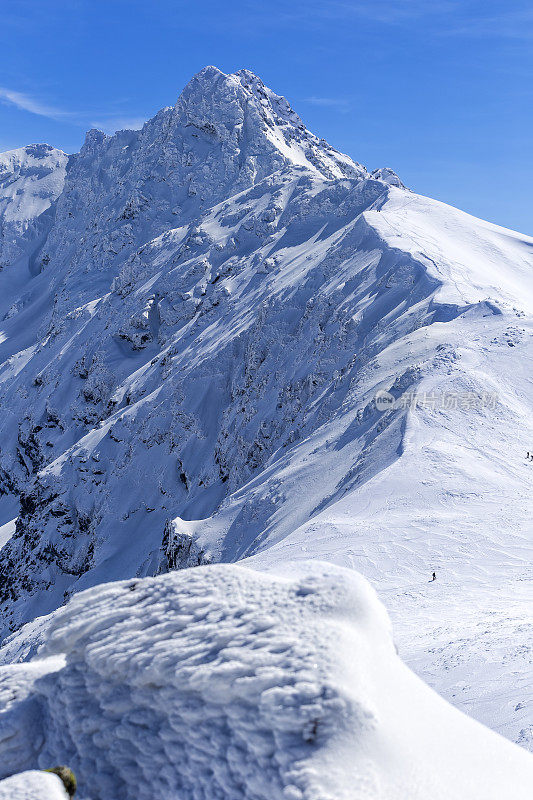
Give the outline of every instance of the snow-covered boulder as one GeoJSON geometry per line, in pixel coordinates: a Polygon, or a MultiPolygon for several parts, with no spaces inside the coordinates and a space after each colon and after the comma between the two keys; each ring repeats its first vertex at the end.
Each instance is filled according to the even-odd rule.
{"type": "Polygon", "coordinates": [[[69,800],[69,796],[61,780],[57,775],[37,770],[31,770],[11,776],[0,781],[0,800],[69,800]]]}
{"type": "Polygon", "coordinates": [[[0,668],[0,682],[19,673],[26,689],[22,701],[6,696],[0,718],[0,766],[4,774],[12,768],[14,756],[8,733],[17,722],[21,733],[19,744],[40,767],[62,760],[72,766],[79,782],[79,797],[94,800],[306,800],[470,800],[526,800],[533,777],[533,760],[528,754],[450,707],[409,671],[397,656],[386,612],[368,583],[354,572],[319,563],[303,562],[274,573],[260,573],[235,565],[206,566],[152,578],[108,584],[76,596],[52,618],[44,648],[30,663],[0,668]],[[39,669],[28,692],[28,668],[39,669]],[[41,711],[24,714],[30,699],[41,711]]]}

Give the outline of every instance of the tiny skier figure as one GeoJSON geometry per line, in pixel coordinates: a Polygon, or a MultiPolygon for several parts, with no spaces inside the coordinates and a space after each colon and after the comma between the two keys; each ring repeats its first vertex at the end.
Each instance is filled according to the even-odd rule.
{"type": "Polygon", "coordinates": [[[436,579],[436,575],[435,570],[432,574],[432,578],[430,582],[437,580],[436,579]]]}

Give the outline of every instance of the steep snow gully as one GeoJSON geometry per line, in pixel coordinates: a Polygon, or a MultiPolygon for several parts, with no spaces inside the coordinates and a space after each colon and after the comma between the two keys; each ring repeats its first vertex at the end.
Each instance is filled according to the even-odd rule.
{"type": "MultiPolygon", "coordinates": [[[[174,106],[162,110],[139,131],[89,132],[79,154],[69,156],[47,145],[33,145],[0,155],[0,599],[5,662],[0,680],[26,699],[0,713],[0,760],[26,770],[64,752],[93,783],[83,797],[164,797],[244,797],[326,798],[328,789],[317,776],[335,751],[359,746],[377,766],[388,747],[366,732],[366,711],[356,712],[343,694],[331,719],[322,699],[309,699],[347,734],[325,734],[318,761],[291,738],[301,722],[296,690],[285,742],[263,693],[278,680],[257,673],[233,710],[213,705],[213,722],[221,737],[197,730],[196,704],[206,702],[201,686],[166,684],[166,671],[188,656],[189,634],[208,650],[210,623],[194,632],[189,612],[167,632],[177,652],[158,657],[160,613],[201,601],[199,581],[220,595],[213,616],[229,617],[226,648],[239,647],[231,591],[242,579],[251,598],[261,595],[264,619],[283,629],[287,618],[262,595],[290,591],[279,575],[280,564],[291,563],[295,575],[318,559],[327,581],[360,586],[356,570],[372,583],[391,616],[400,657],[448,701],[526,749],[533,747],[530,677],[533,623],[530,612],[533,464],[525,455],[533,449],[533,239],[482,221],[406,189],[391,169],[367,170],[308,131],[290,105],[246,69],[229,76],[209,66],[191,80],[174,106]],[[97,661],[123,663],[120,635],[113,651],[102,640],[115,623],[154,651],[154,715],[166,715],[165,700],[192,705],[178,720],[157,718],[170,737],[149,745],[160,778],[142,781],[119,745],[148,710],[141,668],[126,679],[122,709],[116,681],[104,682],[97,661]],[[153,641],[137,625],[124,585],[91,589],[101,583],[138,580],[153,624],[153,641]],[[200,751],[215,764],[219,745],[224,763],[202,784],[194,766],[200,751]],[[35,730],[27,747],[5,744],[22,718],[35,730]],[[242,757],[247,735],[256,760],[245,777],[229,763],[242,757]],[[184,747],[182,724],[193,741],[178,767],[168,753],[184,747]],[[96,702],[99,722],[78,718],[84,706],[96,702]],[[76,625],[73,608],[88,620],[95,608],[102,623],[76,625]],[[119,778],[101,752],[113,742],[119,778]],[[69,641],[56,646],[56,632],[69,621],[69,641]],[[69,716],[68,725],[47,728],[56,713],[69,716]],[[102,610],[115,592],[121,611],[102,610]],[[265,757],[273,767],[260,790],[265,757]],[[263,702],[268,720],[253,728],[263,702]],[[245,560],[243,566],[207,566],[245,560]]],[[[465,742],[472,723],[443,705],[390,654],[390,680],[400,671],[410,689],[450,720],[438,773],[449,793],[432,797],[469,797],[465,783],[453,783],[450,743],[457,734],[465,742]]],[[[355,761],[362,787],[346,797],[427,797],[426,777],[392,794],[386,774],[355,761]]],[[[487,764],[509,760],[524,775],[527,756],[476,725],[471,739],[496,754],[471,774],[499,787],[487,764]]],[[[315,663],[330,676],[345,669],[329,644],[327,600],[309,648],[324,647],[315,663]]],[[[407,709],[392,695],[390,709],[378,704],[385,731],[407,709]]],[[[413,719],[412,735],[418,749],[439,747],[413,719]]],[[[390,756],[401,772],[405,753],[393,729],[390,756]]],[[[274,661],[282,694],[289,666],[274,661]]],[[[352,779],[339,768],[337,799],[352,779]]],[[[222,667],[232,676],[233,654],[222,667]]]]}

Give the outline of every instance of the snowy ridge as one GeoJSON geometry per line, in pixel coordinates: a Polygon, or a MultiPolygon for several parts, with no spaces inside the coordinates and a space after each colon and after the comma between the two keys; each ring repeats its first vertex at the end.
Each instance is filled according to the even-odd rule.
{"type": "Polygon", "coordinates": [[[369,172],[307,131],[291,107],[246,70],[229,76],[209,66],[190,81],[175,106],[163,109],[139,131],[89,132],[81,152],[71,157],[62,193],[35,220],[43,234],[24,243],[25,261],[0,273],[0,521],[3,531],[16,530],[0,551],[0,601],[4,635],[29,622],[8,644],[9,659],[31,655],[42,639],[35,617],[55,611],[72,593],[107,581],[143,577],[197,564],[244,559],[256,570],[274,569],[281,561],[316,558],[358,570],[374,583],[392,616],[402,657],[450,701],[526,747],[532,747],[530,670],[531,632],[527,604],[533,473],[524,453],[531,448],[533,241],[407,191],[389,168],[369,172]],[[387,391],[398,404],[384,411],[376,406],[376,392],[387,391]],[[436,568],[438,581],[426,582],[436,568]]]}
{"type": "Polygon", "coordinates": [[[525,800],[533,774],[533,760],[524,752],[452,709],[409,672],[395,654],[386,613],[368,584],[354,572],[310,562],[287,566],[283,574],[262,574],[233,565],[205,567],[156,578],[112,584],[80,594],[54,616],[38,660],[0,669],[0,686],[7,690],[18,676],[18,691],[12,692],[0,720],[0,761],[12,770],[66,760],[78,778],[80,800],[176,798],[252,800],[426,800],[461,800],[478,795],[489,800],[525,800]],[[18,725],[14,747],[12,724],[18,725]]]}

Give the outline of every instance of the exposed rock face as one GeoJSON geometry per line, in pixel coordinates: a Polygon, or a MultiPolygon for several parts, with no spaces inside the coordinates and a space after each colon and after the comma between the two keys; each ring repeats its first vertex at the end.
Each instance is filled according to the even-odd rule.
{"type": "Polygon", "coordinates": [[[73,772],[69,767],[62,765],[54,767],[46,769],[45,772],[54,774],[58,776],[63,784],[70,799],[76,794],[77,784],[76,778],[73,772]]]}

